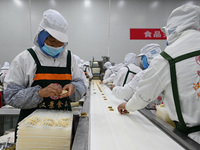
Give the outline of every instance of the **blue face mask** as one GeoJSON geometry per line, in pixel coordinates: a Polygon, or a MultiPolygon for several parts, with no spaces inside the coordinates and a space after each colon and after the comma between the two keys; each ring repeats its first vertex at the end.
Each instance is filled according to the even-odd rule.
{"type": "Polygon", "coordinates": [[[56,48],[48,45],[45,43],[44,44],[43,48],[42,46],[42,51],[46,54],[53,57],[53,58],[57,58],[62,50],[63,50],[63,46],[61,47],[56,48]]]}
{"type": "Polygon", "coordinates": [[[166,46],[168,46],[169,45],[167,40],[166,42],[166,46]]]}
{"type": "Polygon", "coordinates": [[[148,62],[147,58],[144,54],[142,57],[142,61],[144,69],[147,69],[149,65],[148,62]]]}

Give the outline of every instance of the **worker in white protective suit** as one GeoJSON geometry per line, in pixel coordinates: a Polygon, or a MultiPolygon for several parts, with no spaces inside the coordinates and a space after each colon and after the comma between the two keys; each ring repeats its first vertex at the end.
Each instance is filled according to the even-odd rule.
{"type": "Polygon", "coordinates": [[[16,108],[20,108],[21,109],[18,121],[19,122],[30,114],[37,109],[46,109],[69,110],[70,112],[71,108],[70,101],[77,101],[81,99],[86,92],[87,89],[81,76],[80,70],[73,55],[70,51],[66,49],[68,43],[68,39],[67,32],[68,24],[64,17],[60,13],[55,10],[49,9],[43,13],[43,17],[40,23],[39,28],[34,40],[35,45],[31,48],[22,52],[15,57],[12,62],[9,69],[4,81],[5,86],[4,97],[6,104],[10,105],[16,108]],[[68,91],[63,93],[64,89],[68,91]]]}
{"type": "MultiPolygon", "coordinates": [[[[145,71],[146,70],[142,70],[133,77],[132,80],[123,86],[115,86],[112,91],[113,95],[115,95],[117,98],[126,100],[127,101],[131,98],[136,91],[137,85],[138,83],[141,79],[145,71]]],[[[144,46],[141,50],[139,55],[137,56],[142,58],[141,61],[142,59],[143,68],[147,69],[151,61],[155,56],[159,55],[161,51],[160,46],[159,44],[154,44],[148,44],[144,46]]],[[[161,102],[162,98],[160,97],[157,98],[158,101],[155,101],[153,102],[155,105],[163,103],[161,102]]]]}
{"type": "Polygon", "coordinates": [[[83,71],[84,67],[84,60],[82,59],[78,56],[74,54],[74,56],[78,64],[79,68],[83,71]]]}
{"type": "MultiPolygon", "coordinates": [[[[104,80],[110,77],[111,74],[112,76],[113,72],[110,68],[112,67],[112,66],[111,62],[108,61],[103,65],[106,70],[104,75],[103,80],[104,80]]],[[[100,84],[104,83],[102,82],[104,81],[100,81],[100,84]]]]}
{"type": "Polygon", "coordinates": [[[86,78],[92,79],[93,76],[92,71],[90,67],[90,62],[89,61],[85,61],[84,64],[84,72],[86,76],[86,78]]]}
{"type": "Polygon", "coordinates": [[[110,68],[111,66],[112,68],[112,66],[111,62],[107,61],[104,65],[104,66],[106,70],[104,75],[103,80],[107,79],[113,72],[110,68]]]}
{"type": "Polygon", "coordinates": [[[74,54],[74,56],[79,67],[81,74],[82,80],[83,78],[84,83],[87,88],[89,87],[89,83],[87,79],[83,70],[83,60],[78,56],[74,54]]]}
{"type": "Polygon", "coordinates": [[[111,88],[111,90],[116,86],[123,86],[127,83],[130,82],[135,75],[142,70],[140,67],[136,66],[136,55],[133,53],[128,53],[125,57],[124,64],[125,66],[120,69],[117,74],[117,75],[114,80],[113,85],[111,88]]]}
{"type": "Polygon", "coordinates": [[[177,8],[173,10],[167,21],[167,25],[161,29],[165,33],[167,37],[167,41],[168,45],[163,52],[152,60],[150,65],[143,76],[143,77],[138,84],[138,87],[136,92],[133,96],[127,103],[123,103],[118,106],[118,111],[123,114],[129,111],[135,111],[139,109],[143,108],[162,93],[165,95],[164,104],[171,119],[176,124],[176,128],[200,144],[200,85],[199,87],[200,79],[200,34],[199,30],[200,20],[200,7],[191,4],[187,4],[177,8]]]}
{"type": "Polygon", "coordinates": [[[112,84],[114,82],[115,76],[116,78],[118,71],[125,65],[123,63],[119,63],[119,64],[114,65],[116,66],[111,66],[110,69],[113,73],[107,78],[103,80],[103,83],[106,84],[112,84]]]}
{"type": "Polygon", "coordinates": [[[1,79],[0,78],[2,85],[4,83],[4,79],[9,69],[9,64],[10,66],[9,62],[4,62],[4,65],[1,69],[0,75],[1,79]]]}
{"type": "Polygon", "coordinates": [[[80,61],[79,68],[83,70],[84,68],[84,60],[82,58],[80,61]]]}

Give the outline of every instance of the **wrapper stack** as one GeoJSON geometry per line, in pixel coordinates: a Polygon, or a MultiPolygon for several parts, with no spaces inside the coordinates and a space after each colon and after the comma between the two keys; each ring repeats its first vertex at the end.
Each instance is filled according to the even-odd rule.
{"type": "Polygon", "coordinates": [[[18,127],[17,136],[16,150],[48,150],[70,150],[71,140],[72,129],[72,125],[73,113],[71,112],[62,111],[54,110],[37,110],[20,122],[18,127]]]}

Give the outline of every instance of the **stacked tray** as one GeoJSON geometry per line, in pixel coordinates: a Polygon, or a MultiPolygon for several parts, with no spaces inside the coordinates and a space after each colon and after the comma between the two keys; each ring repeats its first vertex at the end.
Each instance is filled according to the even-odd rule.
{"type": "Polygon", "coordinates": [[[17,136],[16,150],[32,150],[30,149],[39,150],[46,150],[44,149],[53,150],[70,150],[71,141],[72,125],[73,113],[71,112],[62,111],[54,110],[37,110],[20,122],[18,127],[17,136]]]}

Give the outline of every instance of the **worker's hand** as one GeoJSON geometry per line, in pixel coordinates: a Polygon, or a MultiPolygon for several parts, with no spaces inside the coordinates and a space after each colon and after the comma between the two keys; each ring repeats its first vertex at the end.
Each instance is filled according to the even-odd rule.
{"type": "Polygon", "coordinates": [[[116,85],[111,85],[110,89],[113,90],[113,89],[115,86],[116,85]]]}
{"type": "Polygon", "coordinates": [[[72,84],[68,84],[64,86],[62,90],[67,90],[68,92],[58,97],[61,98],[62,98],[70,96],[74,93],[75,86],[72,84]]]}
{"type": "Polygon", "coordinates": [[[126,107],[126,102],[123,103],[118,106],[118,110],[120,114],[123,114],[130,113],[126,110],[125,105],[126,107]]]}
{"type": "Polygon", "coordinates": [[[86,78],[89,78],[89,75],[87,73],[86,78]]]}
{"type": "Polygon", "coordinates": [[[100,84],[103,84],[103,81],[99,81],[100,84]]]}
{"type": "Polygon", "coordinates": [[[40,89],[38,93],[40,97],[48,97],[59,96],[62,92],[62,88],[57,84],[53,83],[44,88],[40,89]]]}

